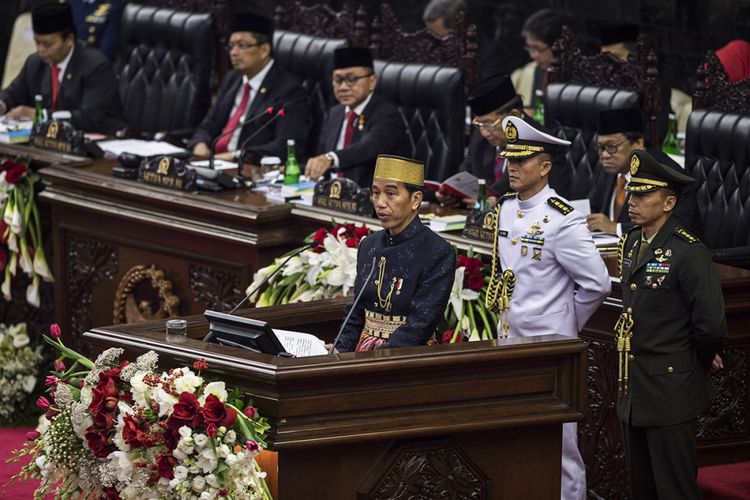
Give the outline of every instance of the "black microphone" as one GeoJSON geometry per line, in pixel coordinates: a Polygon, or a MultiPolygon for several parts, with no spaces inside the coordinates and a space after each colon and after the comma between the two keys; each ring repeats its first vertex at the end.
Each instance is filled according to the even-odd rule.
{"type": "Polygon", "coordinates": [[[298,255],[304,251],[311,248],[317,246],[317,242],[313,242],[299,249],[290,255],[270,274],[249,293],[247,294],[245,298],[238,303],[228,314],[232,314],[240,307],[248,301],[250,297],[254,294],[263,286],[279,271],[285,266],[290,259],[298,255]]]}
{"type": "Polygon", "coordinates": [[[223,132],[213,139],[210,146],[209,164],[208,169],[214,169],[215,146],[219,139],[229,134],[233,133],[238,129],[243,127],[259,119],[267,114],[271,115],[273,111],[273,107],[269,107],[261,112],[247,119],[240,120],[238,124],[230,130],[223,132]]]}
{"type": "MultiPolygon", "coordinates": [[[[262,125],[243,141],[241,145],[238,149],[239,153],[238,159],[239,165],[238,170],[242,176],[242,164],[244,161],[244,155],[245,149],[248,145],[251,140],[253,139],[261,132],[280,117],[284,116],[285,112],[283,105],[273,116],[272,118],[262,125]]],[[[269,107],[267,111],[269,115],[273,112],[273,108],[269,107]]]]}
{"type": "Polygon", "coordinates": [[[328,354],[329,355],[332,353],[344,330],[344,329],[348,322],[362,295],[364,290],[372,277],[374,273],[375,267],[376,258],[374,255],[372,262],[372,266],[371,270],[369,274],[365,280],[346,317],[340,328],[339,332],[333,342],[328,354]]]}

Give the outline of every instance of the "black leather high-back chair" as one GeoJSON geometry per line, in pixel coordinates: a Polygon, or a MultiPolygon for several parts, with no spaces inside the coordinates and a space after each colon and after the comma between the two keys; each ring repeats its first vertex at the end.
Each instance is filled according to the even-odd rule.
{"type": "Polygon", "coordinates": [[[688,121],[686,136],[686,171],[695,178],[697,183],[696,198],[703,226],[703,241],[711,249],[716,260],[736,260],[750,262],[750,114],[739,114],[720,111],[701,109],[692,112],[688,121]]]}
{"type": "Polygon", "coordinates": [[[313,127],[311,131],[307,151],[316,151],[322,125],[329,109],[335,102],[332,90],[333,52],[338,48],[348,46],[348,40],[342,39],[322,38],[304,34],[280,30],[275,30],[274,35],[274,58],[281,66],[301,80],[303,86],[309,95],[311,108],[313,115],[313,127]]]}
{"type": "Polygon", "coordinates": [[[440,181],[444,180],[457,171],[464,155],[465,95],[463,75],[461,69],[426,64],[390,62],[375,60],[375,71],[379,78],[376,90],[378,94],[387,98],[398,106],[404,118],[413,153],[412,157],[425,162],[425,178],[440,181]]]}
{"type": "Polygon", "coordinates": [[[565,172],[556,172],[551,181],[558,194],[569,199],[581,199],[588,198],[600,175],[606,175],[601,168],[596,145],[598,113],[603,110],[639,106],[639,96],[636,91],[588,86],[564,83],[554,83],[547,86],[545,100],[545,125],[555,136],[571,141],[571,145],[564,162],[557,162],[554,168],[558,169],[563,168],[565,172]]]}
{"type": "Polygon", "coordinates": [[[120,79],[119,88],[124,110],[124,118],[130,128],[143,132],[176,131],[186,134],[201,122],[210,104],[211,93],[210,86],[215,50],[214,20],[211,14],[185,12],[130,3],[125,7],[121,23],[122,43],[121,54],[118,63],[120,79]]]}

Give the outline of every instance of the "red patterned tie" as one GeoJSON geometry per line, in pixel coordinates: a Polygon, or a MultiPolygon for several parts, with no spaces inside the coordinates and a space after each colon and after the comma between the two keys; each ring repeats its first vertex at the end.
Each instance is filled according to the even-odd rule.
{"type": "Polygon", "coordinates": [[[239,104],[233,115],[230,118],[222,131],[223,136],[218,140],[215,146],[215,153],[223,153],[227,151],[231,139],[234,134],[229,132],[237,126],[244,115],[247,109],[249,101],[251,87],[249,83],[245,83],[242,96],[239,104]]]}
{"type": "Polygon", "coordinates": [[[347,120],[345,130],[343,146],[345,148],[349,146],[351,142],[351,140],[353,133],[354,123],[357,118],[357,114],[353,111],[350,110],[347,114],[347,120]]]}
{"type": "Polygon", "coordinates": [[[494,172],[495,182],[499,182],[502,178],[504,173],[505,167],[505,158],[497,157],[495,161],[495,165],[494,172]]]}
{"type": "Polygon", "coordinates": [[[51,73],[52,95],[52,109],[55,110],[56,108],[56,103],[58,95],[59,89],[59,76],[60,70],[57,65],[51,65],[51,73]]]}

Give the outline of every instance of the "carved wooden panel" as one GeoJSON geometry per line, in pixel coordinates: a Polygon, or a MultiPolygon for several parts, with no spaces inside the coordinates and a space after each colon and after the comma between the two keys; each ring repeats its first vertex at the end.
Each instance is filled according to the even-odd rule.
{"type": "Polygon", "coordinates": [[[588,355],[589,367],[587,378],[587,392],[588,404],[585,420],[578,425],[579,446],[586,468],[587,490],[598,497],[610,499],[628,498],[628,473],[624,445],[618,418],[616,414],[616,403],[618,386],[616,372],[611,368],[617,365],[617,353],[613,342],[591,339],[589,343],[588,355]]]}
{"type": "Polygon", "coordinates": [[[69,245],[67,258],[68,266],[67,276],[68,290],[66,297],[67,306],[71,313],[71,335],[76,343],[80,334],[91,328],[91,319],[94,289],[101,280],[113,280],[118,268],[118,254],[114,246],[91,240],[76,237],[72,237],[69,245]]]}
{"type": "Polygon", "coordinates": [[[627,60],[622,60],[608,53],[584,54],[578,44],[576,37],[568,27],[563,27],[562,36],[553,45],[553,61],[547,75],[548,83],[574,83],[590,86],[633,89],[638,91],[642,99],[642,108],[648,120],[648,131],[652,144],[660,144],[656,122],[661,109],[661,99],[660,84],[657,66],[658,61],[654,50],[650,46],[649,38],[643,34],[639,36],[636,47],[627,60]]]}
{"type": "Polygon", "coordinates": [[[417,500],[452,499],[487,499],[488,487],[488,480],[484,473],[468,458],[455,442],[447,440],[416,442],[396,445],[374,468],[376,475],[368,477],[358,491],[358,500],[382,500],[400,498],[417,500]]]}
{"type": "Polygon", "coordinates": [[[173,286],[171,281],[166,279],[163,271],[152,266],[138,265],[128,270],[119,282],[115,295],[113,314],[113,324],[119,324],[175,317],[179,315],[180,300],[172,291],[173,286]]]}
{"type": "Polygon", "coordinates": [[[345,2],[341,11],[336,11],[326,4],[303,5],[301,1],[297,0],[291,2],[279,3],[274,10],[274,23],[276,27],[294,32],[307,34],[327,38],[343,38],[349,40],[353,46],[367,47],[369,34],[366,10],[361,4],[357,7],[353,1],[345,2]]]}
{"type": "Polygon", "coordinates": [[[240,285],[240,279],[238,275],[229,273],[204,265],[191,264],[189,268],[189,277],[190,289],[196,300],[202,302],[209,309],[219,311],[229,311],[240,301],[244,298],[243,292],[240,285]]]}
{"type": "Polygon", "coordinates": [[[384,3],[381,8],[381,19],[373,21],[370,42],[370,46],[376,57],[391,61],[432,64],[461,68],[465,75],[466,83],[470,86],[477,82],[479,75],[479,64],[476,41],[476,26],[467,22],[463,11],[458,14],[454,24],[452,33],[443,39],[425,28],[410,33],[403,29],[391,7],[384,3]]]}
{"type": "Polygon", "coordinates": [[[750,113],[750,78],[736,82],[730,82],[723,66],[713,50],[707,52],[706,59],[698,66],[696,88],[694,94],[694,109],[705,108],[737,113],[750,113]]]}
{"type": "Polygon", "coordinates": [[[746,405],[747,397],[747,391],[746,382],[748,378],[746,352],[740,349],[728,348],[722,353],[724,368],[712,376],[719,391],[698,420],[697,433],[699,439],[729,438],[746,433],[748,423],[745,418],[747,411],[746,405]]]}

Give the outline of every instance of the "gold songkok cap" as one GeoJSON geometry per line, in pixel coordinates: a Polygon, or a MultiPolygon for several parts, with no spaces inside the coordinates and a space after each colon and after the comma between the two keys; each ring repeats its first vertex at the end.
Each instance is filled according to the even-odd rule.
{"type": "Polygon", "coordinates": [[[390,155],[378,155],[374,173],[374,179],[387,180],[391,180],[419,186],[424,186],[424,163],[416,160],[390,155]]]}

